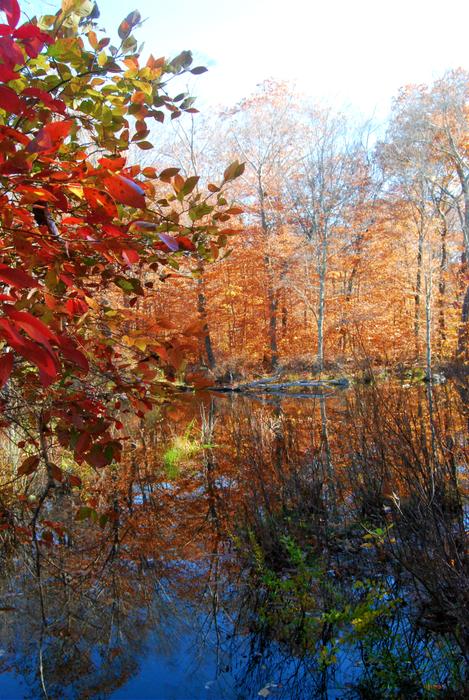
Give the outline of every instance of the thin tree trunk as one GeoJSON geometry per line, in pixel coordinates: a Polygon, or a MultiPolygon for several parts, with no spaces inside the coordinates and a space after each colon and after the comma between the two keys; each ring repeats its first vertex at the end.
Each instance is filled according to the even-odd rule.
{"type": "Polygon", "coordinates": [[[459,326],[457,354],[458,358],[466,362],[469,358],[469,284],[466,289],[462,307],[460,328],[459,326]]]}
{"type": "Polygon", "coordinates": [[[437,349],[439,357],[442,357],[444,350],[444,346],[446,339],[446,324],[445,313],[446,291],[446,280],[445,278],[447,266],[447,227],[446,218],[442,213],[442,225],[440,233],[441,241],[441,250],[439,274],[438,289],[438,334],[437,349]]]}
{"type": "Polygon", "coordinates": [[[425,277],[425,310],[426,332],[426,365],[427,379],[431,384],[432,378],[432,340],[431,325],[432,317],[431,319],[432,286],[432,282],[431,259],[429,262],[429,270],[425,277]]]}
{"type": "Polygon", "coordinates": [[[272,370],[276,368],[278,364],[277,324],[277,319],[278,299],[273,286],[273,277],[271,267],[271,259],[267,254],[264,259],[266,268],[268,281],[267,288],[267,296],[269,315],[269,333],[270,361],[272,370]]]}
{"type": "Polygon", "coordinates": [[[202,330],[204,344],[208,367],[213,370],[217,364],[213,350],[209,325],[208,321],[207,306],[205,288],[204,270],[203,263],[200,263],[199,270],[200,275],[197,282],[198,286],[197,303],[198,313],[203,325],[202,330]]]}
{"type": "Polygon", "coordinates": [[[260,208],[261,224],[266,250],[264,257],[264,263],[267,279],[267,296],[269,327],[268,332],[269,338],[270,360],[271,369],[274,370],[278,364],[277,324],[278,297],[275,290],[273,269],[271,257],[268,252],[269,234],[269,228],[266,215],[264,201],[264,194],[260,172],[258,175],[258,192],[260,208]]]}
{"type": "Polygon", "coordinates": [[[469,268],[469,174],[465,175],[461,168],[457,168],[458,176],[460,180],[463,194],[464,206],[463,228],[464,240],[464,251],[462,257],[462,276],[465,286],[465,293],[461,313],[461,320],[458,335],[457,354],[458,358],[465,360],[469,360],[469,286],[467,276],[469,268]]]}
{"type": "Polygon", "coordinates": [[[423,232],[420,227],[419,233],[417,257],[417,265],[416,280],[414,300],[415,300],[414,323],[414,333],[416,357],[418,361],[421,355],[420,342],[420,327],[421,305],[422,273],[423,251],[423,232]]]}
{"type": "Polygon", "coordinates": [[[327,268],[327,233],[324,233],[321,243],[319,265],[318,263],[319,286],[318,311],[317,318],[317,362],[320,373],[324,368],[324,329],[325,307],[326,276],[327,268]]]}

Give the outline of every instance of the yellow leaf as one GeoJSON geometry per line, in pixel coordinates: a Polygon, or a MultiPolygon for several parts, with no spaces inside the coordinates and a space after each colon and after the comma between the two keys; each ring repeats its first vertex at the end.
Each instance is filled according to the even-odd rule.
{"type": "Polygon", "coordinates": [[[133,80],[133,83],[135,87],[136,87],[148,96],[152,96],[153,92],[153,89],[151,84],[145,81],[139,80],[133,80]]]}
{"type": "Polygon", "coordinates": [[[94,0],[62,0],[61,8],[63,13],[66,14],[72,13],[76,14],[80,17],[86,17],[92,13],[94,5],[94,0]]]}
{"type": "Polygon", "coordinates": [[[99,305],[97,301],[90,297],[86,296],[85,295],[85,300],[89,307],[93,309],[94,310],[99,310],[99,305]]]}
{"type": "Polygon", "coordinates": [[[68,188],[70,192],[81,199],[83,199],[84,196],[83,187],[76,185],[68,185],[68,188]]]}

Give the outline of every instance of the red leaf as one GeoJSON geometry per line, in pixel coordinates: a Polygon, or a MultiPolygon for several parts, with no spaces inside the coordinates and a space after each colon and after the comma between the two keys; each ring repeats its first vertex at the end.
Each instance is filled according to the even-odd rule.
{"type": "Polygon", "coordinates": [[[64,114],[66,109],[65,103],[61,100],[53,99],[49,93],[42,90],[38,88],[30,87],[22,91],[21,96],[24,97],[32,97],[38,99],[52,111],[57,112],[64,114]]]}
{"type": "Polygon", "coordinates": [[[101,157],[98,162],[102,165],[102,167],[107,169],[113,171],[121,170],[125,165],[126,159],[122,157],[115,157],[113,158],[101,157]]]}
{"type": "Polygon", "coordinates": [[[112,459],[110,461],[106,456],[101,445],[95,444],[87,454],[85,458],[88,463],[92,466],[96,468],[101,468],[109,464],[112,459]]]}
{"type": "Polygon", "coordinates": [[[65,304],[65,308],[69,315],[82,315],[87,312],[89,307],[86,303],[81,300],[75,298],[73,299],[68,299],[65,304]]]}
{"type": "Polygon", "coordinates": [[[30,23],[24,25],[15,31],[14,36],[22,42],[26,52],[30,58],[36,58],[41,51],[45,44],[49,44],[53,43],[53,39],[46,33],[42,31],[35,25],[30,23]]]}
{"type": "Polygon", "coordinates": [[[69,120],[62,121],[49,123],[38,132],[33,140],[28,145],[25,150],[29,153],[47,152],[57,150],[66,136],[69,134],[73,123],[69,120]]]}
{"type": "Polygon", "coordinates": [[[104,222],[117,217],[118,214],[116,205],[110,195],[95,189],[85,187],[83,191],[87,202],[95,214],[98,214],[99,220],[104,222]]]}
{"type": "Polygon", "coordinates": [[[24,194],[22,200],[26,202],[30,202],[34,203],[39,200],[48,201],[46,202],[56,203],[57,200],[56,196],[47,190],[41,187],[37,187],[28,185],[19,185],[15,191],[19,193],[24,194]]]}
{"type": "Polygon", "coordinates": [[[23,347],[26,341],[16,329],[10,321],[5,318],[0,318],[0,335],[6,339],[10,346],[17,350],[22,347],[23,347]]]}
{"type": "Polygon", "coordinates": [[[0,165],[0,173],[6,175],[12,174],[23,173],[28,172],[32,166],[31,162],[27,160],[26,154],[22,153],[17,153],[17,154],[0,165]]]}
{"type": "Polygon", "coordinates": [[[19,334],[10,321],[4,318],[0,318],[0,334],[6,339],[10,346],[16,350],[21,355],[30,362],[38,367],[41,381],[44,386],[47,386],[55,380],[58,372],[58,361],[50,346],[46,346],[42,347],[36,343],[25,338],[19,334]]]}
{"type": "Polygon", "coordinates": [[[0,89],[0,107],[10,113],[19,114],[23,111],[23,105],[17,94],[10,88],[1,84],[0,89]]]}
{"type": "Polygon", "coordinates": [[[127,249],[122,251],[122,256],[125,262],[129,265],[131,265],[139,262],[140,258],[139,253],[136,251],[132,249],[127,249]]]}
{"type": "Polygon", "coordinates": [[[22,144],[23,145],[27,145],[30,141],[29,137],[20,131],[16,130],[11,127],[4,125],[0,125],[0,135],[10,138],[22,144]]]}
{"type": "Polygon", "coordinates": [[[20,18],[20,8],[17,0],[0,0],[0,10],[4,11],[7,18],[7,21],[10,27],[16,27],[20,18]]]}
{"type": "Polygon", "coordinates": [[[107,235],[112,238],[127,238],[129,237],[127,232],[120,228],[111,224],[105,224],[102,228],[107,235]]]}
{"type": "Polygon", "coordinates": [[[90,446],[92,441],[90,433],[86,432],[82,432],[76,443],[74,452],[77,457],[81,457],[82,454],[88,450],[90,446]]]}
{"type": "Polygon", "coordinates": [[[0,43],[0,54],[6,67],[7,67],[11,70],[17,65],[22,66],[25,62],[23,53],[15,41],[9,37],[4,37],[0,43]]]}
{"type": "Polygon", "coordinates": [[[19,348],[18,351],[22,356],[30,362],[38,367],[39,371],[40,380],[44,387],[49,386],[56,379],[58,372],[58,365],[57,360],[51,351],[47,351],[42,347],[30,341],[26,341],[23,347],[19,348]]]}
{"type": "Polygon", "coordinates": [[[41,321],[28,312],[21,312],[7,305],[3,307],[6,315],[13,319],[16,325],[26,332],[32,339],[48,347],[50,341],[58,344],[59,341],[56,335],[41,321]]]}
{"type": "Polygon", "coordinates": [[[7,65],[0,65],[0,82],[6,83],[12,80],[16,80],[20,75],[14,71],[7,65]]]}
{"type": "Polygon", "coordinates": [[[152,346],[157,355],[165,362],[169,362],[170,360],[168,353],[165,347],[164,346],[160,346],[154,347],[152,346]]]}
{"type": "Polygon", "coordinates": [[[144,191],[137,183],[121,175],[115,175],[104,179],[103,183],[106,189],[114,199],[123,204],[136,208],[144,209],[146,208],[144,191]]]}
{"type": "Polygon", "coordinates": [[[86,357],[81,351],[77,349],[75,343],[68,337],[63,336],[59,338],[59,343],[60,349],[65,358],[86,372],[90,371],[88,361],[86,357]]]}
{"type": "Polygon", "coordinates": [[[197,250],[193,242],[187,237],[183,236],[179,236],[177,239],[179,246],[185,250],[193,251],[197,250]]]}
{"type": "Polygon", "coordinates": [[[62,482],[63,480],[63,471],[58,466],[54,464],[50,464],[49,467],[50,473],[53,479],[57,481],[62,482]]]}
{"type": "Polygon", "coordinates": [[[0,263],[0,280],[7,283],[8,285],[22,289],[23,288],[31,288],[39,286],[36,280],[18,268],[11,268],[4,264],[0,263]]]}
{"type": "Polygon", "coordinates": [[[4,354],[0,357],[0,389],[4,386],[8,380],[10,375],[13,368],[13,362],[14,358],[13,353],[9,352],[4,354]]]}

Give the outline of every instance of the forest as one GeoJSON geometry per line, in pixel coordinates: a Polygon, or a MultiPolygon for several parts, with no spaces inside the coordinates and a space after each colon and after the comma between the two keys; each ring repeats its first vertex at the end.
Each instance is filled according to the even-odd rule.
{"type": "MultiPolygon", "coordinates": [[[[224,230],[228,240],[225,254],[213,247],[208,258],[213,264],[199,266],[191,278],[160,286],[153,312],[160,313],[169,306],[179,326],[190,306],[201,322],[203,338],[191,361],[214,371],[214,377],[275,370],[279,367],[319,372],[346,373],[371,365],[379,369],[426,367],[467,359],[468,292],[467,277],[468,233],[468,72],[460,69],[448,72],[432,85],[405,86],[395,98],[387,125],[358,124],[327,107],[308,104],[282,84],[266,81],[254,94],[207,123],[202,117],[178,125],[165,149],[177,161],[185,175],[195,170],[210,180],[218,162],[238,157],[245,163],[245,172],[231,186],[232,195],[244,212],[224,230]]],[[[144,314],[149,313],[146,300],[140,307],[144,314]]],[[[187,277],[187,268],[182,264],[181,276],[187,277]]]]}
{"type": "Polygon", "coordinates": [[[0,517],[0,698],[56,700],[254,700],[259,697],[286,700],[456,699],[468,693],[467,557],[469,268],[469,70],[456,66],[428,84],[405,84],[394,97],[388,118],[378,123],[312,100],[284,80],[266,79],[242,99],[217,110],[199,112],[191,87],[207,70],[187,49],[165,58],[139,43],[144,21],[138,9],[129,13],[109,36],[101,27],[99,6],[91,0],[64,0],[46,16],[15,0],[0,0],[0,517]]]}

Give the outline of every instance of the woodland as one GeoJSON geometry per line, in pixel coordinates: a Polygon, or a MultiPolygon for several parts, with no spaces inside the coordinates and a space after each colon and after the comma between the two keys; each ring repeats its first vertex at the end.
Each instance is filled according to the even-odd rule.
{"type": "Polygon", "coordinates": [[[99,28],[99,7],[91,0],[64,0],[55,14],[30,18],[16,0],[0,0],[0,509],[0,696],[7,698],[142,698],[147,700],[275,697],[280,700],[462,697],[467,690],[468,631],[467,622],[467,375],[469,328],[469,71],[455,67],[429,85],[404,85],[394,99],[387,123],[375,124],[311,101],[282,82],[267,79],[250,95],[217,113],[201,114],[184,88],[187,78],[206,72],[187,49],[174,57],[156,57],[138,43],[141,15],[136,9],[120,22],[113,40],[99,28]]]}
{"type": "MultiPolygon", "coordinates": [[[[195,170],[210,180],[219,161],[238,157],[246,165],[243,175],[231,183],[230,192],[244,212],[223,231],[228,239],[225,253],[212,245],[209,255],[210,266],[202,263],[190,280],[182,279],[161,286],[153,307],[158,315],[170,305],[173,318],[183,323],[189,307],[202,324],[203,336],[193,362],[211,369],[215,377],[283,369],[350,374],[371,364],[374,368],[422,367],[467,360],[468,287],[467,282],[468,227],[468,73],[461,69],[450,71],[432,85],[405,86],[395,98],[388,124],[379,128],[368,123],[359,124],[329,108],[306,103],[284,84],[266,81],[256,93],[212,119],[197,118],[178,124],[165,152],[177,157],[185,175],[195,170]]],[[[187,267],[181,264],[180,273],[187,277],[187,267]]],[[[138,305],[147,314],[147,300],[138,305]]]]}

